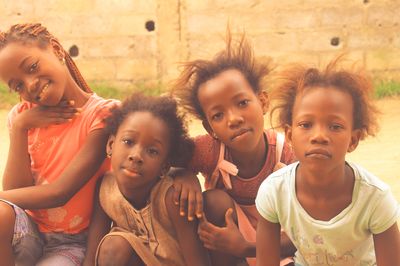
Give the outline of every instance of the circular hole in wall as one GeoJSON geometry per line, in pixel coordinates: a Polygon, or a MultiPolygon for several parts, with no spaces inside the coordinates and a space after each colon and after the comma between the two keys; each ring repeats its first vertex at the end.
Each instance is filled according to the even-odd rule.
{"type": "Polygon", "coordinates": [[[152,20],[147,21],[145,22],[145,26],[146,30],[150,32],[155,30],[155,22],[152,20]]]}
{"type": "Polygon", "coordinates": [[[338,37],[333,37],[330,42],[332,46],[338,46],[340,43],[340,38],[338,37]]]}
{"type": "Polygon", "coordinates": [[[69,55],[72,57],[77,57],[79,54],[79,49],[76,45],[72,45],[69,49],[69,55]]]}

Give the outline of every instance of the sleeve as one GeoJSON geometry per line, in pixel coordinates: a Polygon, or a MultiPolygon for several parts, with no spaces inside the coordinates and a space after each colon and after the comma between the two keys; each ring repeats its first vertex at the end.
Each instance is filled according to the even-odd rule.
{"type": "Polygon", "coordinates": [[[9,131],[10,132],[15,118],[18,114],[25,110],[32,108],[33,105],[27,102],[24,101],[20,103],[15,105],[9,112],[7,118],[7,127],[9,131]]]}
{"type": "Polygon", "coordinates": [[[369,227],[372,234],[379,234],[385,231],[391,227],[400,217],[400,206],[394,197],[389,188],[383,191],[379,191],[379,193],[375,199],[370,201],[375,204],[369,222],[369,227]]]}
{"type": "Polygon", "coordinates": [[[203,174],[207,179],[211,175],[217,164],[218,159],[219,147],[219,143],[212,138],[208,135],[201,135],[194,138],[195,147],[192,158],[188,165],[188,169],[189,169],[195,172],[199,172],[203,174]]]}
{"type": "Polygon", "coordinates": [[[255,202],[257,210],[262,217],[270,222],[275,223],[279,223],[277,211],[275,207],[277,199],[277,189],[275,186],[273,178],[269,177],[264,180],[259,188],[256,198],[255,202]]]}
{"type": "Polygon", "coordinates": [[[91,124],[90,122],[89,132],[94,131],[94,130],[104,128],[104,119],[108,116],[110,115],[110,109],[113,107],[117,106],[120,102],[117,100],[102,100],[96,107],[93,114],[91,124]]]}

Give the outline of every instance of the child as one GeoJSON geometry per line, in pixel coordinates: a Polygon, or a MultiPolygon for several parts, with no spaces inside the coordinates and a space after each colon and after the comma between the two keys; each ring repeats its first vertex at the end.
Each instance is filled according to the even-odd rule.
{"type": "Polygon", "coordinates": [[[390,191],[389,187],[373,175],[357,165],[345,161],[345,153],[354,151],[360,141],[368,135],[374,135],[377,129],[376,110],[370,99],[371,84],[362,73],[338,69],[336,59],[324,71],[300,66],[296,66],[285,71],[282,76],[282,83],[274,89],[272,98],[277,99],[277,105],[272,109],[278,112],[278,123],[285,128],[287,138],[292,144],[296,156],[299,161],[274,173],[265,180],[259,190],[256,200],[257,208],[261,216],[257,229],[257,265],[279,265],[279,233],[282,227],[298,249],[295,258],[295,265],[400,265],[400,236],[396,221],[399,216],[399,207],[390,191]]]}
{"type": "Polygon", "coordinates": [[[165,175],[171,165],[182,165],[191,155],[193,148],[193,143],[188,137],[182,121],[177,112],[176,102],[169,97],[147,97],[140,94],[135,94],[123,102],[120,108],[112,110],[112,114],[106,121],[110,136],[107,146],[107,154],[111,158],[112,172],[107,173],[101,182],[98,199],[99,203],[94,213],[89,236],[88,251],[85,265],[189,265],[209,265],[207,253],[202,246],[197,234],[197,225],[180,218],[179,209],[173,202],[173,180],[165,175]],[[110,234],[105,236],[98,247],[98,258],[94,259],[96,248],[101,236],[109,230],[112,221],[114,226],[110,234]]]}
{"type": "MultiPolygon", "coordinates": [[[[263,90],[263,80],[269,72],[267,65],[259,63],[254,59],[250,45],[243,37],[237,45],[233,45],[228,31],[226,49],[217,54],[212,60],[198,60],[187,63],[175,86],[175,91],[183,106],[203,122],[203,125],[209,134],[195,138],[195,152],[192,160],[189,169],[196,173],[201,172],[205,178],[204,209],[208,222],[204,218],[199,227],[199,235],[205,246],[212,251],[211,256],[214,265],[234,265],[247,258],[247,262],[251,265],[255,265],[255,231],[258,217],[254,202],[259,185],[272,172],[283,164],[290,163],[295,159],[289,146],[280,139],[274,130],[264,130],[264,115],[268,108],[268,96],[263,90]]],[[[192,181],[180,180],[186,185],[192,181]]],[[[201,212],[197,207],[198,218],[201,212]]]]}
{"type": "Polygon", "coordinates": [[[0,77],[11,89],[20,95],[22,101],[9,112],[8,125],[10,132],[10,147],[3,179],[3,191],[0,193],[0,255],[3,265],[80,265],[84,257],[86,233],[91,215],[96,179],[105,172],[107,165],[102,163],[105,158],[104,148],[108,137],[103,130],[103,119],[115,101],[105,100],[92,93],[73,61],[56,38],[49,33],[46,28],[39,24],[21,24],[12,26],[7,32],[0,32],[0,77]]]}

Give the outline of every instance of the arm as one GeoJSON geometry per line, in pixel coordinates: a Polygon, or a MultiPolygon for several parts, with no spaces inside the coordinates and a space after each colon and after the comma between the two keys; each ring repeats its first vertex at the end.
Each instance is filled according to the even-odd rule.
{"type": "Polygon", "coordinates": [[[201,218],[203,213],[203,205],[202,190],[198,179],[195,173],[189,170],[182,168],[174,168],[167,174],[172,177],[174,181],[174,193],[173,200],[176,205],[180,204],[179,205],[179,212],[181,216],[185,216],[185,212],[187,209],[188,221],[193,221],[195,212],[197,218],[201,218]]]}
{"type": "Polygon", "coordinates": [[[28,151],[28,130],[32,128],[38,128],[45,127],[52,124],[59,124],[67,122],[79,113],[81,109],[73,108],[73,102],[62,101],[58,106],[52,107],[37,106],[23,111],[15,116],[12,123],[10,133],[10,144],[7,162],[3,177],[3,189],[6,190],[35,185],[34,182],[31,171],[30,158],[28,151]]]}
{"type": "Polygon", "coordinates": [[[99,243],[105,234],[106,235],[110,230],[111,226],[111,221],[100,205],[99,200],[99,188],[102,180],[99,180],[96,190],[95,200],[94,203],[94,208],[90,225],[89,230],[87,242],[87,248],[84,261],[82,266],[90,266],[95,265],[95,257],[97,249],[99,243]]]}
{"type": "Polygon", "coordinates": [[[27,187],[0,192],[0,198],[5,199],[15,204],[24,209],[37,209],[52,208],[64,205],[97,171],[101,165],[105,157],[105,147],[108,137],[103,129],[98,129],[91,132],[88,136],[83,146],[58,179],[53,183],[44,185],[27,187]]]}
{"type": "Polygon", "coordinates": [[[373,235],[375,250],[377,265],[379,266],[400,265],[400,233],[396,222],[395,224],[385,231],[379,234],[373,235]]]}
{"type": "Polygon", "coordinates": [[[166,195],[165,201],[167,210],[170,218],[174,226],[177,233],[177,239],[181,248],[184,259],[187,265],[211,265],[208,254],[205,249],[202,245],[199,239],[197,232],[197,221],[189,222],[185,219],[182,219],[179,215],[179,207],[173,203],[173,193],[174,195],[173,187],[170,187],[166,195]]]}
{"type": "Polygon", "coordinates": [[[280,223],[272,223],[263,218],[264,217],[259,216],[257,228],[257,242],[256,246],[257,252],[257,265],[268,266],[278,266],[280,261],[280,223]]]}

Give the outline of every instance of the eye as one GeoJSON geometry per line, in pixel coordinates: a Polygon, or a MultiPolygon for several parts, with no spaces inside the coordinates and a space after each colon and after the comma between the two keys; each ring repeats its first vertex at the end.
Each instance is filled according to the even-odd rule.
{"type": "Polygon", "coordinates": [[[150,156],[155,156],[159,154],[159,153],[158,149],[154,148],[151,148],[147,149],[148,154],[152,155],[150,156]]]}
{"type": "Polygon", "coordinates": [[[21,82],[17,82],[13,88],[11,88],[12,90],[18,93],[22,91],[23,89],[23,83],[21,82]]]}
{"type": "Polygon", "coordinates": [[[330,129],[333,131],[338,131],[344,128],[342,125],[338,124],[332,124],[331,126],[330,124],[330,129]]]}
{"type": "Polygon", "coordinates": [[[312,127],[312,123],[310,122],[300,122],[299,124],[298,122],[298,127],[305,129],[308,129],[312,127]]]}
{"type": "Polygon", "coordinates": [[[248,105],[249,101],[250,100],[245,99],[247,100],[243,100],[238,103],[238,106],[241,107],[246,107],[248,105]]]}
{"type": "Polygon", "coordinates": [[[223,114],[222,112],[218,112],[218,113],[212,115],[211,118],[213,121],[218,121],[222,119],[223,118],[223,114]]]}
{"type": "Polygon", "coordinates": [[[38,66],[38,62],[36,62],[32,64],[29,69],[29,72],[32,73],[37,70],[38,66]]]}
{"type": "Polygon", "coordinates": [[[134,144],[134,142],[130,139],[122,139],[122,143],[128,146],[130,146],[134,144]]]}

